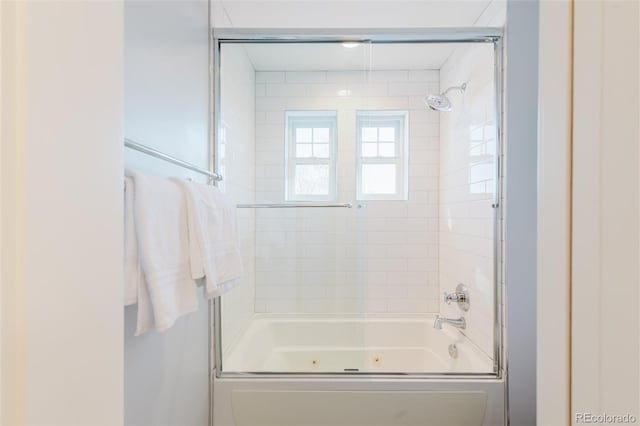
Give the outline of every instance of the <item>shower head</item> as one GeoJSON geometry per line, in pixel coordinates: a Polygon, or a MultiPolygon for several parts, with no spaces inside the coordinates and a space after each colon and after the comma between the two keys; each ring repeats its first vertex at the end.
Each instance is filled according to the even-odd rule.
{"type": "Polygon", "coordinates": [[[443,94],[430,94],[424,98],[424,102],[433,110],[437,111],[446,112],[451,111],[452,107],[451,103],[447,96],[443,94]]]}
{"type": "Polygon", "coordinates": [[[458,90],[463,93],[466,89],[467,84],[463,83],[461,86],[457,86],[451,87],[446,90],[440,94],[430,94],[424,98],[424,103],[428,106],[433,110],[442,112],[446,112],[451,111],[452,107],[451,102],[447,96],[447,93],[452,90],[458,90]]]}

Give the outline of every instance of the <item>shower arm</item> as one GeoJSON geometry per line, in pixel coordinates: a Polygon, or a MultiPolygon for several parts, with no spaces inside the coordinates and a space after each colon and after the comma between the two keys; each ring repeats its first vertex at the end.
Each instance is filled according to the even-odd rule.
{"type": "Polygon", "coordinates": [[[457,90],[463,93],[465,92],[467,85],[467,83],[464,83],[460,86],[454,86],[447,89],[442,93],[442,95],[446,95],[449,92],[453,90],[457,90]]]}

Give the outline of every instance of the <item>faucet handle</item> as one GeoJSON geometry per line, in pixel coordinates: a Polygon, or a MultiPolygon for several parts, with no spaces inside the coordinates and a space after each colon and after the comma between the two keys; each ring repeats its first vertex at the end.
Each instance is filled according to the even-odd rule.
{"type": "Polygon", "coordinates": [[[465,285],[461,283],[457,285],[455,292],[451,293],[444,292],[444,300],[449,306],[452,302],[456,302],[461,310],[465,312],[469,310],[470,306],[469,292],[465,285]]]}
{"type": "Polygon", "coordinates": [[[444,292],[444,301],[449,305],[453,302],[463,302],[467,299],[465,293],[460,292],[456,292],[450,293],[444,292]]]}

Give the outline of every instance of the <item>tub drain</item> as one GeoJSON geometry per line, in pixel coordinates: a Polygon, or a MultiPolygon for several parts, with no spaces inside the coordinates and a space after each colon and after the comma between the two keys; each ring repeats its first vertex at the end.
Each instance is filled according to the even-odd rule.
{"type": "Polygon", "coordinates": [[[450,344],[448,347],[448,352],[451,358],[456,359],[458,358],[458,349],[456,345],[457,344],[450,344]]]}

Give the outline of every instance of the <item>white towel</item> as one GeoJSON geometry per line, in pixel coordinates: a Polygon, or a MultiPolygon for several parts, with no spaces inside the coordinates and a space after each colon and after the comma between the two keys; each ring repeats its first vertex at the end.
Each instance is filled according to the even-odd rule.
{"type": "MultiPolygon", "coordinates": [[[[183,192],[173,180],[151,176],[129,170],[125,173],[132,178],[134,183],[134,214],[139,256],[146,284],[139,287],[138,296],[139,321],[141,309],[145,310],[146,303],[150,299],[153,315],[153,320],[156,330],[163,331],[171,327],[180,316],[197,310],[198,306],[195,283],[191,277],[190,271],[186,204],[183,192]]],[[[136,331],[136,336],[147,330],[143,327],[136,331]]]]}
{"type": "Polygon", "coordinates": [[[235,209],[218,189],[212,186],[200,184],[179,179],[173,180],[183,188],[187,200],[189,237],[190,241],[191,270],[193,279],[205,279],[206,285],[206,296],[210,298],[222,294],[235,286],[242,275],[243,271],[235,213],[235,209]]]}
{"type": "Polygon", "coordinates": [[[141,268],[139,262],[137,241],[135,233],[134,210],[133,201],[134,203],[134,189],[132,177],[125,177],[124,201],[124,239],[125,243],[124,250],[125,298],[125,306],[137,303],[137,293],[140,282],[143,278],[141,268]]]}
{"type": "Polygon", "coordinates": [[[138,303],[137,310],[137,319],[135,336],[141,335],[154,327],[154,321],[152,308],[147,286],[140,261],[138,244],[136,232],[134,209],[135,197],[135,188],[133,180],[130,176],[125,176],[125,215],[124,219],[125,243],[125,263],[124,267],[125,271],[125,306],[138,303]]]}

